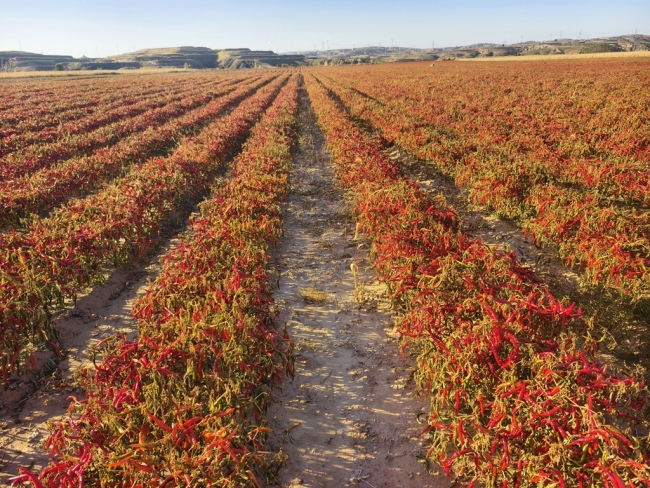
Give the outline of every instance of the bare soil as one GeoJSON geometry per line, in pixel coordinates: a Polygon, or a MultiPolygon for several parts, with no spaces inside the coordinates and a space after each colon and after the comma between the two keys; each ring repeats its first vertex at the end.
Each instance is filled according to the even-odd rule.
{"type": "Polygon", "coordinates": [[[355,240],[354,224],[344,192],[336,187],[329,155],[306,94],[301,94],[301,142],[294,160],[291,194],[285,208],[285,237],[272,255],[278,275],[278,288],[273,295],[280,310],[279,323],[286,323],[296,347],[296,377],[272,392],[273,402],[269,410],[270,427],[276,432],[269,443],[269,449],[282,450],[288,461],[280,472],[278,485],[284,487],[449,487],[451,482],[441,473],[427,474],[424,464],[417,457],[427,451],[417,436],[424,426],[417,423],[417,413],[428,411],[428,401],[414,398],[413,361],[402,359],[391,310],[368,262],[366,242],[355,240]]]}

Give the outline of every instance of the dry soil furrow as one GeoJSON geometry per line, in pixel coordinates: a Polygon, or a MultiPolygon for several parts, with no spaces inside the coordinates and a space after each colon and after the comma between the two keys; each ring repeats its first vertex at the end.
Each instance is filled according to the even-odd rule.
{"type": "Polygon", "coordinates": [[[336,187],[332,167],[305,93],[301,97],[301,143],[295,158],[292,176],[292,191],[285,208],[285,237],[274,253],[274,264],[278,272],[278,288],[275,293],[275,299],[280,310],[279,321],[287,324],[296,350],[296,377],[274,392],[269,417],[275,433],[269,444],[272,449],[281,449],[287,456],[287,464],[280,472],[279,485],[285,487],[344,487],[348,486],[397,487],[427,487],[450,486],[445,476],[429,476],[416,456],[422,452],[423,446],[415,437],[422,428],[416,421],[417,413],[428,411],[427,400],[414,399],[413,365],[402,359],[388,303],[380,298],[383,290],[375,281],[373,272],[368,266],[366,244],[354,239],[354,227],[343,192],[336,187]],[[356,285],[350,265],[357,266],[356,285]]]}

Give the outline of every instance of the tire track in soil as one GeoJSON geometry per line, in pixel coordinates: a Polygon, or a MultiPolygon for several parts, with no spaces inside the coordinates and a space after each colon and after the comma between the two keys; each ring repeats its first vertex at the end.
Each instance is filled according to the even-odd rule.
{"type": "Polygon", "coordinates": [[[103,339],[123,333],[129,341],[137,338],[137,322],[131,315],[131,308],[134,301],[145,293],[149,284],[162,269],[160,258],[178,243],[177,234],[186,228],[188,211],[170,218],[170,222],[182,219],[183,225],[176,228],[166,228],[158,246],[148,255],[131,263],[128,267],[115,270],[109,273],[104,284],[92,287],[86,294],[78,298],[76,306],[63,311],[54,323],[60,335],[63,357],[60,362],[51,350],[40,350],[37,354],[37,367],[40,374],[29,373],[13,379],[8,387],[0,391],[0,488],[12,486],[9,479],[18,474],[18,467],[28,467],[38,473],[49,463],[49,454],[43,446],[49,435],[47,422],[59,420],[66,414],[70,395],[81,399],[84,394],[77,381],[77,376],[83,368],[92,368],[92,348],[103,339]]]}
{"type": "Polygon", "coordinates": [[[343,192],[336,187],[330,159],[306,93],[302,90],[300,108],[300,145],[294,158],[291,194],[285,204],[285,236],[272,255],[278,286],[274,296],[280,311],[278,321],[286,324],[295,345],[296,377],[273,391],[268,416],[274,434],[269,442],[269,448],[287,454],[287,464],[279,473],[279,487],[449,487],[451,481],[436,467],[429,476],[416,455],[425,453],[424,440],[414,438],[424,427],[416,422],[417,412],[429,412],[428,400],[414,398],[414,361],[402,360],[389,303],[382,298],[384,289],[377,281],[367,259],[367,245],[354,237],[355,225],[343,192]],[[358,267],[356,291],[360,300],[355,300],[355,280],[351,271],[352,263],[358,267]]]}

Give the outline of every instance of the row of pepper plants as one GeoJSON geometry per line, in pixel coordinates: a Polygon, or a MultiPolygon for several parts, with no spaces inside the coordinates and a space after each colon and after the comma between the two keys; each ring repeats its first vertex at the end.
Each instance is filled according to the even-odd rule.
{"type": "Polygon", "coordinates": [[[474,486],[574,486],[637,487],[650,485],[650,460],[648,456],[648,425],[641,415],[648,394],[642,381],[622,371],[614,373],[596,359],[598,345],[574,304],[559,303],[530,270],[520,265],[513,253],[508,254],[470,238],[459,229],[457,216],[445,203],[444,198],[422,193],[416,185],[402,177],[398,165],[383,152],[383,140],[363,130],[330,92],[310,74],[305,82],[318,120],[332,153],[337,179],[355,195],[358,227],[372,241],[371,252],[379,279],[387,284],[390,297],[403,313],[398,327],[406,348],[417,357],[416,379],[421,391],[431,399],[431,410],[422,434],[431,435],[426,459],[441,464],[447,474],[474,486]]]}
{"type": "Polygon", "coordinates": [[[215,97],[214,91],[222,90],[218,85],[212,89],[202,88],[178,91],[179,93],[148,98],[138,104],[118,109],[118,116],[116,121],[90,132],[61,137],[54,137],[52,141],[33,145],[7,155],[0,159],[1,180],[10,181],[43,168],[48,168],[57,163],[72,158],[91,154],[98,149],[112,146],[124,138],[163,123],[170,118],[181,115],[206,104],[215,97]]]}
{"type": "Polygon", "coordinates": [[[297,77],[293,76],[252,132],[251,137],[232,164],[232,176],[200,205],[200,215],[194,216],[179,245],[164,257],[163,269],[144,297],[133,305],[139,333],[138,340],[105,344],[103,361],[85,375],[86,399],[72,404],[68,419],[56,422],[47,444],[57,458],[37,476],[24,468],[14,483],[31,482],[36,487],[125,486],[139,487],[210,486],[261,486],[274,456],[262,448],[269,432],[264,415],[268,398],[264,386],[294,373],[289,336],[274,326],[271,288],[267,274],[270,246],[282,236],[281,201],[287,194],[292,145],[296,138],[297,77]]]}
{"type": "Polygon", "coordinates": [[[106,110],[100,115],[89,116],[85,121],[90,125],[87,129],[82,121],[77,128],[77,120],[67,125],[76,127],[71,131],[48,130],[22,133],[12,138],[7,138],[3,141],[4,149],[0,162],[3,180],[10,180],[28,173],[32,171],[71,157],[87,154],[98,148],[106,146],[133,132],[131,125],[135,121],[142,121],[146,116],[159,111],[167,105],[172,105],[172,112],[182,107],[182,101],[188,102],[188,96],[207,95],[198,90],[189,90],[184,87],[142,98],[135,103],[119,104],[111,110],[106,110]],[[98,122],[96,128],[91,128],[94,123],[98,122]]]}
{"type": "MultiPolygon", "coordinates": [[[[4,96],[0,102],[0,129],[5,130],[15,124],[25,123],[29,117],[19,111],[20,107],[24,107],[29,115],[44,116],[56,113],[63,113],[71,109],[75,110],[96,107],[93,97],[98,100],[112,91],[120,92],[124,85],[116,86],[112,83],[108,83],[101,87],[99,85],[89,86],[86,79],[77,80],[64,85],[58,81],[42,79],[33,81],[21,80],[3,80],[2,87],[4,96]]],[[[151,87],[151,83],[143,83],[142,88],[146,90],[151,87]]],[[[109,100],[114,100],[113,96],[109,100]]]]}
{"type": "MultiPolygon", "coordinates": [[[[101,104],[87,110],[66,112],[38,118],[39,126],[45,126],[38,130],[30,130],[14,126],[11,135],[5,133],[0,138],[0,158],[16,151],[22,151],[36,144],[43,145],[64,138],[69,138],[74,135],[90,132],[123,119],[141,114],[146,110],[160,107],[165,104],[180,100],[189,96],[199,88],[196,83],[190,86],[176,84],[169,86],[161,84],[143,92],[139,90],[131,92],[125,91],[110,94],[112,100],[106,100],[101,104]],[[52,125],[48,118],[58,123],[52,125]]],[[[207,88],[214,84],[214,80],[206,80],[200,84],[207,88]]]]}
{"type": "Polygon", "coordinates": [[[81,290],[101,279],[107,267],[121,264],[148,251],[152,247],[169,213],[198,198],[206,192],[212,180],[230,156],[239,149],[255,122],[274,99],[287,77],[283,74],[245,100],[228,115],[217,120],[198,135],[185,138],[170,156],[153,158],[132,169],[127,175],[85,199],[73,200],[44,219],[33,219],[23,230],[0,235],[0,368],[5,382],[26,361],[32,368],[34,347],[44,341],[55,342],[56,332],[52,323],[52,311],[65,305],[65,299],[74,299],[81,290]]]}
{"type": "MultiPolygon", "coordinates": [[[[532,151],[517,152],[510,146],[502,147],[503,138],[497,139],[485,135],[482,119],[473,120],[468,117],[449,125],[441,125],[446,119],[432,123],[432,118],[426,116],[428,103],[422,97],[412,94],[408,102],[405,93],[410,87],[394,93],[388,89],[384,91],[366,80],[366,84],[350,83],[348,88],[330,82],[329,86],[354,114],[380,130],[387,142],[395,143],[414,156],[431,163],[442,172],[454,178],[458,187],[467,188],[471,202],[488,207],[502,217],[516,220],[527,235],[539,243],[555,244],[564,263],[583,270],[584,283],[613,291],[620,298],[636,303],[645,303],[650,297],[650,243],[649,238],[650,212],[635,207],[643,203],[623,204],[612,200],[620,193],[594,189],[587,185],[573,185],[554,175],[553,167],[564,164],[565,158],[555,165],[532,151]],[[380,90],[383,95],[375,99],[380,90]]],[[[637,177],[638,188],[650,189],[645,168],[643,179],[629,168],[624,181],[637,177]]],[[[640,147],[636,149],[641,155],[646,153],[640,147]]],[[[436,106],[432,111],[442,109],[436,106]]]]}
{"type": "Polygon", "coordinates": [[[350,73],[339,69],[336,76],[358,83],[374,97],[389,104],[397,102],[402,110],[442,130],[447,129],[451,131],[444,140],[464,153],[474,145],[500,150],[500,157],[544,162],[542,169],[532,165],[530,171],[540,171],[540,177],[549,176],[560,182],[586,188],[603,199],[617,199],[629,203],[648,203],[648,176],[644,166],[650,156],[648,117],[650,77],[647,73],[647,60],[615,62],[605,60],[596,62],[552,63],[544,64],[534,63],[478,66],[474,63],[437,70],[434,76],[427,67],[415,65],[409,69],[382,68],[382,73],[366,70],[350,79],[350,73]],[[375,83],[378,76],[386,75],[384,83],[375,83]],[[461,137],[454,140],[454,132],[461,137]]]}
{"type": "Polygon", "coordinates": [[[117,88],[86,92],[78,86],[75,97],[58,91],[46,95],[34,96],[24,101],[23,104],[0,112],[0,132],[2,155],[6,152],[7,143],[15,137],[35,132],[55,131],[62,126],[89,116],[101,110],[101,106],[106,106],[112,109],[120,104],[120,99],[124,100],[125,104],[134,103],[141,97],[171,88],[169,84],[161,83],[161,86],[143,87],[139,90],[117,88]],[[20,111],[23,107],[24,112],[20,111]]]}
{"type": "MultiPolygon", "coordinates": [[[[60,79],[44,78],[2,79],[4,97],[0,102],[0,114],[6,111],[11,110],[21,104],[34,105],[40,102],[47,104],[48,100],[52,103],[51,95],[60,94],[62,100],[77,98],[80,94],[93,92],[98,93],[103,89],[121,87],[129,83],[129,79],[122,77],[111,78],[107,77],[96,78],[84,77],[79,77],[68,80],[62,84],[60,79]]],[[[140,76],[140,81],[143,86],[156,83],[150,76],[146,81],[140,76]]],[[[53,103],[51,107],[56,107],[58,103],[53,103]]]]}
{"type": "MultiPolygon", "coordinates": [[[[25,80],[3,80],[3,98],[0,102],[0,135],[9,135],[26,130],[37,130],[85,115],[78,110],[99,110],[102,103],[111,103],[119,99],[120,94],[127,95],[143,94],[153,89],[164,87],[170,88],[180,83],[178,77],[173,75],[157,76],[147,76],[108,77],[71,79],[62,84],[61,80],[43,79],[31,82],[40,88],[36,90],[29,90],[30,83],[25,80]],[[57,120],[57,116],[62,118],[57,120]]],[[[209,81],[207,77],[193,74],[183,79],[197,80],[201,84],[209,81]]]]}
{"type": "Polygon", "coordinates": [[[54,208],[74,197],[83,196],[99,188],[115,177],[125,172],[130,166],[140,164],[153,156],[160,156],[173,149],[179,140],[198,131],[204,126],[271,80],[271,76],[260,79],[254,77],[235,87],[229,86],[212,90],[210,97],[214,99],[203,106],[192,109],[193,104],[182,107],[177,117],[172,117],[159,125],[148,119],[149,126],[144,130],[126,138],[108,148],[98,150],[94,154],[71,159],[59,164],[32,173],[11,181],[0,182],[0,200],[2,207],[0,214],[0,226],[18,226],[21,219],[31,214],[45,215],[54,208]]]}

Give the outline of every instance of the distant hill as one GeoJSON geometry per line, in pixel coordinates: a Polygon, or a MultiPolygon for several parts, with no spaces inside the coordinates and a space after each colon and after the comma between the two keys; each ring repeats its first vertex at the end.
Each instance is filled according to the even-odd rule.
{"type": "Polygon", "coordinates": [[[272,51],[252,51],[248,49],[225,49],[218,52],[218,63],[220,67],[237,69],[246,68],[264,67],[295,66],[306,65],[306,60],[304,56],[299,54],[289,55],[280,55],[276,54],[272,51]]]}
{"type": "Polygon", "coordinates": [[[397,47],[371,47],[323,51],[309,51],[297,53],[304,55],[310,65],[326,65],[372,63],[382,62],[467,59],[485,57],[491,57],[535,55],[572,54],[588,54],[602,52],[650,51],[650,36],[644,35],[626,35],[622,36],[580,40],[570,39],[556,39],[542,42],[530,41],[506,45],[485,43],[463,46],[433,49],[424,49],[397,47]]]}
{"type": "Polygon", "coordinates": [[[219,68],[233,69],[306,65],[306,61],[304,55],[280,55],[270,51],[252,51],[246,48],[217,50],[204,47],[182,46],[184,47],[146,49],[104,58],[74,58],[70,56],[61,56],[45,55],[16,51],[0,51],[0,71],[50,71],[58,69],[63,70],[90,70],[105,69],[109,70],[129,68],[134,69],[149,67],[184,68],[200,69],[219,68]]]}
{"type": "Polygon", "coordinates": [[[322,51],[310,51],[280,55],[270,51],[253,51],[247,48],[231,49],[214,49],[190,46],[149,49],[102,58],[74,58],[70,56],[44,55],[19,51],[0,51],[0,71],[51,71],[57,69],[64,70],[131,69],[161,67],[203,69],[217,68],[234,69],[292,66],[352,64],[404,61],[445,60],[528,55],[585,54],[604,52],[650,51],[650,35],[627,35],[583,40],[567,39],[556,39],[542,42],[530,41],[505,45],[484,43],[465,46],[434,49],[423,49],[399,47],[371,47],[322,51]]]}
{"type": "Polygon", "coordinates": [[[104,62],[123,63],[137,63],[141,67],[173,67],[182,68],[187,67],[197,69],[214,68],[218,67],[217,62],[218,51],[204,47],[198,47],[184,46],[184,47],[145,49],[130,53],[126,53],[105,58],[104,62]]]}
{"type": "Polygon", "coordinates": [[[0,71],[22,71],[26,70],[35,71],[44,71],[53,70],[57,64],[64,66],[76,60],[71,56],[45,55],[20,51],[0,51],[0,71]]]}

